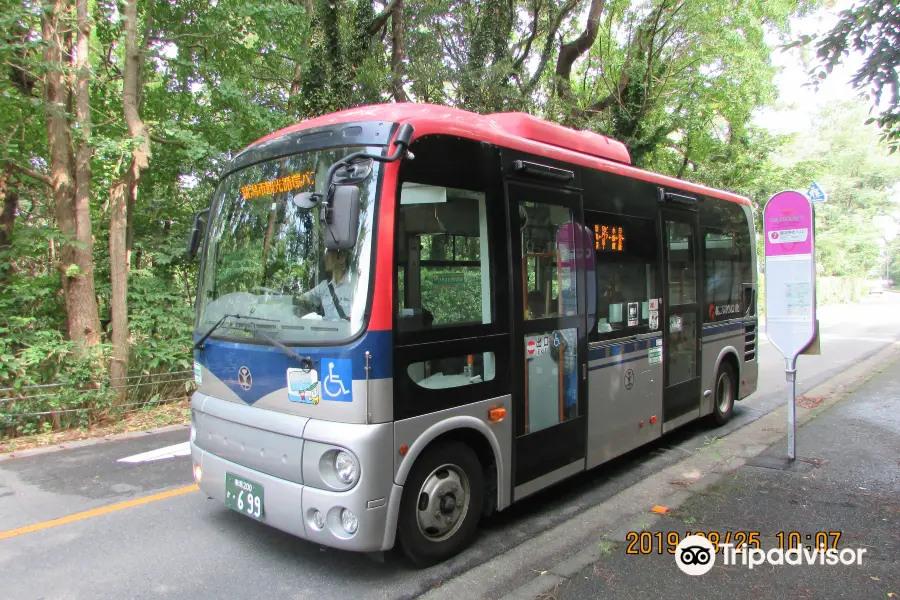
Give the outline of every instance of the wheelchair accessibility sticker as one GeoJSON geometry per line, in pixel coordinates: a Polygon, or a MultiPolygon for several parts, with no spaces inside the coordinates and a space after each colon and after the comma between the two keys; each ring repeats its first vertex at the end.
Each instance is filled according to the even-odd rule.
{"type": "Polygon", "coordinates": [[[327,358],[321,358],[320,369],[323,375],[320,387],[322,399],[327,401],[352,402],[352,361],[349,359],[327,358]]]}
{"type": "Polygon", "coordinates": [[[319,387],[318,374],[316,370],[288,369],[287,374],[288,399],[293,402],[318,405],[320,398],[320,392],[319,387]]]}

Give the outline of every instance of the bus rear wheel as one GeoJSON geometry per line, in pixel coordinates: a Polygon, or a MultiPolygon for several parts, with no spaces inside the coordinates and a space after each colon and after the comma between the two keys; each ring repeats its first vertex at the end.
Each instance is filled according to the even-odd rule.
{"type": "Polygon", "coordinates": [[[735,371],[732,365],[723,361],[716,376],[714,394],[714,409],[713,414],[716,424],[722,425],[729,421],[733,414],[734,404],[736,396],[737,384],[737,380],[735,371]]]}
{"type": "Polygon", "coordinates": [[[460,442],[449,442],[428,450],[416,461],[404,486],[398,523],[398,538],[405,555],[418,567],[425,567],[441,562],[463,550],[473,539],[482,509],[484,486],[484,478],[482,466],[475,453],[470,447],[460,442]]]}

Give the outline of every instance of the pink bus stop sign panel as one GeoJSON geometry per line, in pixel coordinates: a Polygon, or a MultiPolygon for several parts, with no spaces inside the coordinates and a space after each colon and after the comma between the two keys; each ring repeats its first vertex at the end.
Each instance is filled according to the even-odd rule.
{"type": "Polygon", "coordinates": [[[812,252],[812,241],[813,221],[812,206],[806,197],[801,193],[792,191],[787,191],[774,195],[764,208],[765,256],[810,255],[812,252]]]}

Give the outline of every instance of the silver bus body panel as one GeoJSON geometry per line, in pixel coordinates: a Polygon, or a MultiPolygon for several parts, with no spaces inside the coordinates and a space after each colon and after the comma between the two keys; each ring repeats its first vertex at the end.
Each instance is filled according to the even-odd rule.
{"type": "Polygon", "coordinates": [[[739,399],[745,398],[753,393],[757,390],[759,365],[758,361],[760,340],[759,337],[759,322],[754,318],[745,321],[745,339],[743,347],[745,349],[741,355],[743,357],[742,364],[743,366],[740,381],[740,388],[739,399]]]}
{"type": "Polygon", "coordinates": [[[497,509],[501,510],[510,504],[509,492],[511,484],[511,462],[513,438],[512,431],[512,405],[511,396],[507,395],[408,419],[394,422],[394,445],[393,456],[394,474],[393,481],[402,487],[415,461],[425,448],[437,437],[448,432],[466,428],[475,430],[484,436],[493,450],[497,473],[497,509]],[[507,417],[495,424],[489,421],[488,415],[489,409],[503,407],[507,409],[507,417]],[[404,443],[409,447],[406,456],[400,456],[399,449],[404,443]]]}
{"type": "Polygon", "coordinates": [[[664,434],[695,420],[700,417],[700,411],[699,408],[697,410],[693,410],[689,412],[664,423],[662,427],[662,433],[664,434]]]}
{"type": "Polygon", "coordinates": [[[200,449],[213,454],[227,461],[242,465],[253,470],[299,484],[303,483],[302,470],[303,443],[301,437],[302,428],[295,437],[251,427],[208,414],[201,413],[197,419],[195,427],[196,434],[195,443],[200,449]]]}
{"type": "Polygon", "coordinates": [[[585,459],[580,459],[569,464],[552,471],[514,488],[514,501],[518,501],[541,490],[580,472],[585,470],[585,459]]]}
{"type": "Polygon", "coordinates": [[[589,350],[589,358],[593,355],[603,357],[590,360],[588,368],[588,432],[586,466],[592,468],[657,438],[662,434],[663,406],[663,361],[649,365],[649,348],[662,348],[662,333],[657,333],[638,340],[624,340],[592,344],[589,350]],[[633,372],[632,387],[627,390],[625,379],[629,369],[633,372]],[[651,417],[656,417],[656,423],[650,423],[651,417]]]}
{"type": "Polygon", "coordinates": [[[194,417],[191,447],[194,463],[201,467],[202,477],[198,484],[208,496],[224,502],[226,471],[264,486],[264,523],[276,528],[320,544],[355,551],[383,551],[386,538],[393,542],[393,534],[387,537],[385,529],[390,499],[395,496],[393,480],[393,423],[363,425],[323,421],[234,403],[195,392],[192,402],[194,417]],[[358,480],[351,488],[341,492],[328,477],[331,466],[327,453],[347,449],[354,457],[359,468],[358,480]],[[354,512],[359,522],[359,530],[351,536],[340,525],[340,511],[346,508],[354,512]],[[321,531],[313,528],[311,518],[313,510],[321,511],[327,525],[321,531]]]}

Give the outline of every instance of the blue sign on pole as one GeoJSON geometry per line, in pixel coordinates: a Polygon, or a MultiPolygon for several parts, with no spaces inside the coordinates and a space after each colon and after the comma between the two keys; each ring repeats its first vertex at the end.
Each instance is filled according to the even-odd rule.
{"type": "Polygon", "coordinates": [[[827,201],[827,195],[815,181],[813,181],[810,186],[807,192],[807,196],[811,202],[815,203],[827,201]]]}

